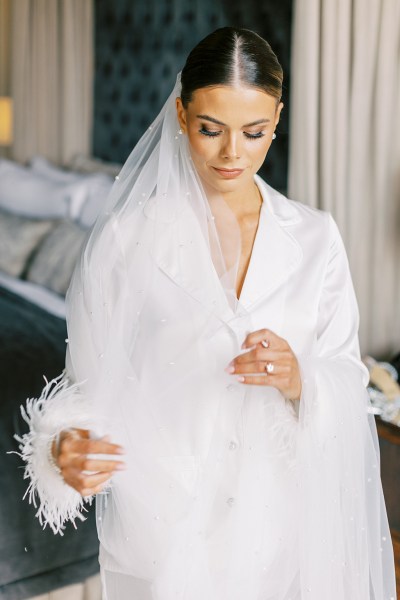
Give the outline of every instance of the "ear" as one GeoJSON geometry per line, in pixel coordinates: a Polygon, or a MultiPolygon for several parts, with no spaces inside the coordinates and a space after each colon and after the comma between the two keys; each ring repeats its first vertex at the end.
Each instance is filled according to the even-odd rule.
{"type": "Polygon", "coordinates": [[[281,112],[284,106],[285,105],[281,102],[280,102],[276,109],[275,116],[275,126],[279,123],[280,117],[281,112]]]}
{"type": "Polygon", "coordinates": [[[186,115],[186,110],[183,106],[182,101],[180,97],[179,97],[177,98],[176,99],[176,104],[177,116],[180,127],[185,134],[187,132],[186,115]]]}

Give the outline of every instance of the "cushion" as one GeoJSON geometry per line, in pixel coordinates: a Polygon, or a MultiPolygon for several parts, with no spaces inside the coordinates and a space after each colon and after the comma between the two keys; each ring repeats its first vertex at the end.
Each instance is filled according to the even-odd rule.
{"type": "Polygon", "coordinates": [[[55,222],[51,220],[36,220],[0,211],[0,269],[6,273],[15,277],[21,276],[30,257],[35,249],[40,243],[46,234],[55,226],[55,222]]]}
{"type": "Polygon", "coordinates": [[[55,182],[60,182],[72,184],[68,187],[69,199],[69,207],[68,216],[73,220],[77,220],[84,227],[91,227],[100,211],[111,188],[114,180],[111,176],[102,172],[98,173],[92,172],[89,174],[72,171],[68,171],[55,166],[43,157],[37,156],[30,162],[32,171],[41,175],[55,182]]]}
{"type": "Polygon", "coordinates": [[[0,208],[13,213],[36,218],[59,218],[68,215],[71,192],[70,186],[75,184],[53,181],[23,166],[8,160],[0,160],[0,208]]]}
{"type": "Polygon", "coordinates": [[[90,200],[90,205],[82,222],[87,228],[92,225],[106,198],[112,186],[113,180],[110,176],[103,173],[86,174],[70,173],[54,166],[44,158],[36,157],[32,162],[32,169],[8,160],[0,160],[0,207],[9,212],[35,218],[69,218],[77,220],[86,202],[90,200]]]}
{"type": "Polygon", "coordinates": [[[66,185],[67,200],[68,204],[67,215],[74,221],[79,214],[87,198],[88,192],[88,187],[85,180],[86,176],[83,174],[65,170],[57,167],[43,157],[37,156],[30,161],[30,168],[33,173],[45,178],[51,182],[66,185]]]}
{"type": "Polygon", "coordinates": [[[33,257],[26,274],[26,279],[32,282],[46,287],[64,296],[69,286],[75,265],[80,255],[84,241],[86,236],[86,232],[76,224],[69,221],[62,221],[47,235],[33,257]]]}
{"type": "Polygon", "coordinates": [[[42,156],[36,156],[30,160],[30,170],[53,181],[66,184],[70,183],[74,183],[77,181],[81,181],[85,176],[84,174],[59,168],[42,156]]]}
{"type": "Polygon", "coordinates": [[[77,221],[82,227],[87,228],[91,227],[94,223],[98,215],[102,209],[111,190],[114,180],[108,176],[103,174],[97,174],[92,181],[88,183],[88,187],[85,202],[82,203],[80,212],[76,219],[77,221]]]}
{"type": "Polygon", "coordinates": [[[69,205],[68,216],[72,221],[77,221],[85,227],[91,226],[96,218],[104,203],[112,186],[113,181],[109,176],[102,174],[94,174],[85,176],[80,180],[70,185],[68,189],[69,195],[69,205]],[[82,220],[80,216],[89,202],[89,212],[91,216],[93,213],[93,207],[95,207],[95,215],[93,219],[86,219],[82,220]]]}

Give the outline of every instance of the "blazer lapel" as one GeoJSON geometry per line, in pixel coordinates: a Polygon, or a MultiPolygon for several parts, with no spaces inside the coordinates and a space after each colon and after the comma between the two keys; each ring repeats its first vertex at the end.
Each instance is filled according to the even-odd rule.
{"type": "Polygon", "coordinates": [[[164,223],[157,236],[158,240],[157,248],[153,255],[158,266],[170,279],[222,321],[226,322],[234,316],[234,312],[229,304],[227,297],[218,276],[211,258],[208,247],[195,216],[191,209],[185,209],[176,220],[164,223]]]}
{"type": "MultiPolygon", "coordinates": [[[[266,298],[284,284],[302,260],[302,250],[294,236],[289,230],[289,226],[301,221],[301,215],[288,200],[265,183],[260,177],[256,176],[255,179],[263,197],[263,201],[258,228],[248,269],[239,300],[239,307],[246,308],[266,298]]],[[[159,234],[158,247],[153,256],[160,269],[173,281],[225,323],[233,320],[237,315],[230,306],[224,290],[216,272],[205,241],[192,213],[185,210],[177,219],[164,224],[163,229],[159,234]]]]}
{"type": "Polygon", "coordinates": [[[247,307],[268,297],[288,280],[290,276],[302,261],[303,253],[300,245],[290,230],[291,226],[301,221],[301,215],[292,204],[283,196],[265,183],[260,177],[256,176],[256,181],[263,197],[263,202],[260,214],[260,218],[252,253],[250,261],[240,296],[240,302],[242,306],[247,307]]]}

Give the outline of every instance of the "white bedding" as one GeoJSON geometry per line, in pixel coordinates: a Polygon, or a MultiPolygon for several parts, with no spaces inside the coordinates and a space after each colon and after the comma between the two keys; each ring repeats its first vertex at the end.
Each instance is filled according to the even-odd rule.
{"type": "MultiPolygon", "coordinates": [[[[110,174],[120,170],[118,165],[108,165],[99,161],[82,157],[75,157],[79,163],[78,167],[85,171],[96,171],[92,172],[67,171],[56,166],[43,157],[34,157],[28,167],[10,160],[0,159],[0,208],[7,213],[21,215],[34,219],[66,219],[86,230],[92,226],[111,189],[114,179],[110,174]]],[[[0,270],[0,285],[36,304],[50,313],[65,319],[65,299],[51,290],[30,281],[22,280],[0,270]]],[[[8,263],[1,267],[8,272],[8,263]]],[[[4,252],[4,239],[2,246],[0,252],[4,252]]],[[[33,248],[28,248],[26,252],[31,253],[33,248]]],[[[73,242],[78,245],[79,240],[73,242]]]]}
{"type": "Polygon", "coordinates": [[[19,295],[44,309],[48,312],[60,318],[65,318],[65,299],[57,294],[39,285],[10,276],[0,271],[0,285],[9,290],[19,295]]]}

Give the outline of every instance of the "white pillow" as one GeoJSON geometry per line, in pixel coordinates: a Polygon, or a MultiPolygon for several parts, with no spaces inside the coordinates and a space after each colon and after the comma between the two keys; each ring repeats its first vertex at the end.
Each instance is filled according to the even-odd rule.
{"type": "Polygon", "coordinates": [[[79,221],[83,227],[90,227],[93,223],[102,207],[114,181],[111,177],[102,173],[85,175],[74,173],[70,174],[59,169],[44,159],[35,159],[35,168],[28,168],[8,160],[0,160],[0,207],[12,213],[35,218],[68,218],[79,221]]]}
{"type": "Polygon", "coordinates": [[[70,183],[74,183],[83,179],[85,175],[74,171],[70,171],[57,167],[42,156],[35,156],[30,162],[30,168],[33,172],[43,176],[53,181],[66,184],[70,183]]]}
{"type": "Polygon", "coordinates": [[[67,184],[53,181],[18,164],[4,159],[0,161],[0,208],[4,209],[15,214],[38,218],[57,218],[64,217],[68,214],[71,194],[71,184],[67,184]]]}
{"type": "Polygon", "coordinates": [[[41,156],[38,156],[33,158],[30,164],[33,171],[44,176],[53,181],[63,182],[72,184],[69,190],[70,196],[68,216],[73,220],[78,220],[81,226],[86,228],[92,226],[111,188],[113,181],[112,177],[104,173],[78,173],[75,171],[68,171],[57,167],[41,156]]]}
{"type": "Polygon", "coordinates": [[[84,203],[81,204],[82,208],[77,219],[77,221],[81,227],[88,228],[93,225],[107,198],[114,182],[112,178],[104,174],[98,174],[90,177],[87,182],[86,199],[84,203]]]}

